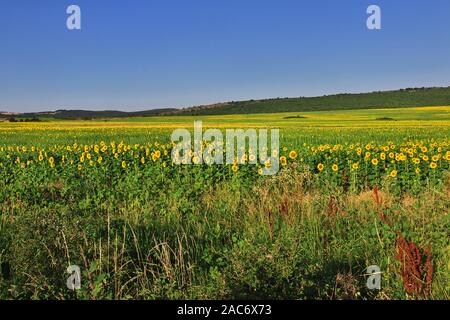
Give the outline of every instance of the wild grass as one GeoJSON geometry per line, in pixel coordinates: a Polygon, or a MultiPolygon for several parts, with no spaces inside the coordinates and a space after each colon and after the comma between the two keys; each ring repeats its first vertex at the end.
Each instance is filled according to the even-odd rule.
{"type": "MultiPolygon", "coordinates": [[[[112,189],[108,197],[102,197],[102,187],[91,179],[87,187],[76,192],[69,192],[78,183],[59,177],[14,194],[1,204],[0,259],[2,270],[0,281],[2,298],[65,299],[221,299],[225,298],[264,299],[402,299],[426,298],[409,294],[403,285],[400,264],[396,259],[396,231],[423,247],[432,244],[433,282],[429,298],[449,299],[448,244],[449,182],[439,188],[426,190],[419,196],[391,194],[387,191],[380,191],[382,209],[392,223],[385,225],[379,215],[379,205],[371,189],[355,194],[344,192],[341,188],[322,185],[309,173],[297,168],[288,168],[275,177],[261,179],[252,187],[232,177],[219,183],[207,183],[201,191],[190,193],[182,186],[191,179],[189,172],[179,177],[181,185],[172,181],[137,181],[125,175],[112,189]],[[66,267],[72,264],[80,265],[82,272],[82,290],[73,293],[66,288],[66,267]],[[365,270],[370,265],[379,265],[383,272],[382,291],[367,290],[365,270]],[[29,201],[27,192],[35,192],[43,196],[29,201]],[[156,197],[152,192],[153,188],[164,188],[156,197]],[[46,186],[47,193],[42,194],[41,186],[46,186]],[[131,190],[140,190],[138,196],[131,190]]],[[[3,182],[2,190],[12,188],[3,182]]]]}

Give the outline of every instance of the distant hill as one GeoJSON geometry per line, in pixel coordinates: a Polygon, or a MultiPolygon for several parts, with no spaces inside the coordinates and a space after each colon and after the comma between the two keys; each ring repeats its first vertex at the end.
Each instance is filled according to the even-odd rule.
{"type": "MultiPolygon", "coordinates": [[[[112,110],[98,111],[74,110],[58,110],[49,116],[56,118],[61,119],[72,119],[77,118],[84,119],[88,118],[92,119],[101,118],[113,118],[136,117],[142,117],[160,115],[165,113],[172,112],[179,110],[174,108],[170,109],[156,109],[143,111],[131,112],[116,111],[112,110]]],[[[30,116],[33,114],[23,114],[23,116],[30,116]]]]}
{"type": "Polygon", "coordinates": [[[292,112],[319,111],[387,108],[398,108],[428,106],[441,106],[450,105],[450,87],[434,88],[409,88],[392,91],[383,91],[367,93],[326,95],[318,97],[281,98],[220,103],[209,105],[196,106],[182,109],[169,108],[134,112],[127,112],[110,110],[102,111],[70,110],[59,110],[51,112],[25,113],[0,112],[0,118],[13,119],[33,119],[44,118],[89,120],[119,118],[175,115],[215,115],[238,114],[267,113],[292,112]]]}
{"type": "Polygon", "coordinates": [[[361,109],[392,108],[397,108],[427,106],[439,106],[450,105],[450,87],[443,88],[410,88],[393,91],[388,91],[354,94],[340,94],[317,97],[281,98],[261,100],[253,100],[223,103],[217,104],[192,107],[173,112],[173,114],[184,115],[214,115],[237,114],[267,113],[290,112],[319,111],[361,109]]]}
{"type": "Polygon", "coordinates": [[[0,117],[12,119],[12,118],[17,119],[25,118],[25,119],[48,118],[60,119],[65,120],[72,120],[76,119],[83,120],[91,120],[119,118],[138,117],[145,117],[149,116],[162,115],[176,111],[180,109],[168,108],[166,109],[156,109],[143,111],[131,112],[116,111],[112,110],[99,111],[77,110],[61,110],[45,112],[27,113],[22,113],[0,112],[0,117]]]}

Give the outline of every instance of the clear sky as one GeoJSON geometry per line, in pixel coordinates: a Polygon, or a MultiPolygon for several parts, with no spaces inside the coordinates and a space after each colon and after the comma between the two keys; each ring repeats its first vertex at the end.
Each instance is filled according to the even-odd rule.
{"type": "Polygon", "coordinates": [[[294,96],[310,96],[341,92],[359,92],[417,86],[450,86],[450,0],[341,0],[84,0],[0,0],[0,110],[21,112],[63,109],[92,109],[142,110],[163,107],[179,107],[233,100],[294,96]],[[382,8],[382,30],[371,31],[366,28],[366,9],[372,3],[382,8]],[[81,6],[82,30],[70,31],[66,28],[66,9],[71,3],[81,6]]]}

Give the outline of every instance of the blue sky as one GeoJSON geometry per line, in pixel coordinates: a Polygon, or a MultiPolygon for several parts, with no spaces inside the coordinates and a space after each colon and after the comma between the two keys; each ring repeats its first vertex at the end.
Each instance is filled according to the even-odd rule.
{"type": "Polygon", "coordinates": [[[96,110],[108,109],[129,110],[141,110],[162,107],[179,107],[224,101],[258,98],[308,96],[342,92],[359,92],[415,86],[450,86],[450,0],[385,1],[335,0],[133,0],[0,0],[0,110],[20,112],[78,108],[96,110]],[[66,8],[71,4],[80,5],[82,13],[82,31],[69,31],[66,27],[66,8]],[[382,30],[372,32],[366,28],[366,9],[371,4],[378,4],[382,10],[382,30]]]}

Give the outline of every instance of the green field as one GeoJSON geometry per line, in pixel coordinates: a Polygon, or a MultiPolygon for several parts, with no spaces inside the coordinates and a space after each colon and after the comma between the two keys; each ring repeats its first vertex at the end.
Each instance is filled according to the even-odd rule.
{"type": "Polygon", "coordinates": [[[57,121],[51,117],[37,123],[0,123],[0,266],[0,299],[246,299],[450,299],[450,265],[450,106],[416,108],[294,112],[265,114],[113,118],[91,121],[57,121]],[[173,165],[170,158],[171,147],[170,134],[174,128],[192,128],[194,120],[202,120],[204,128],[280,128],[280,172],[274,176],[262,176],[259,171],[263,165],[173,165]],[[82,273],[82,289],[74,292],[66,288],[67,268],[70,264],[80,266],[82,273]],[[366,268],[372,265],[378,265],[382,272],[381,291],[366,288],[366,268]]]}

